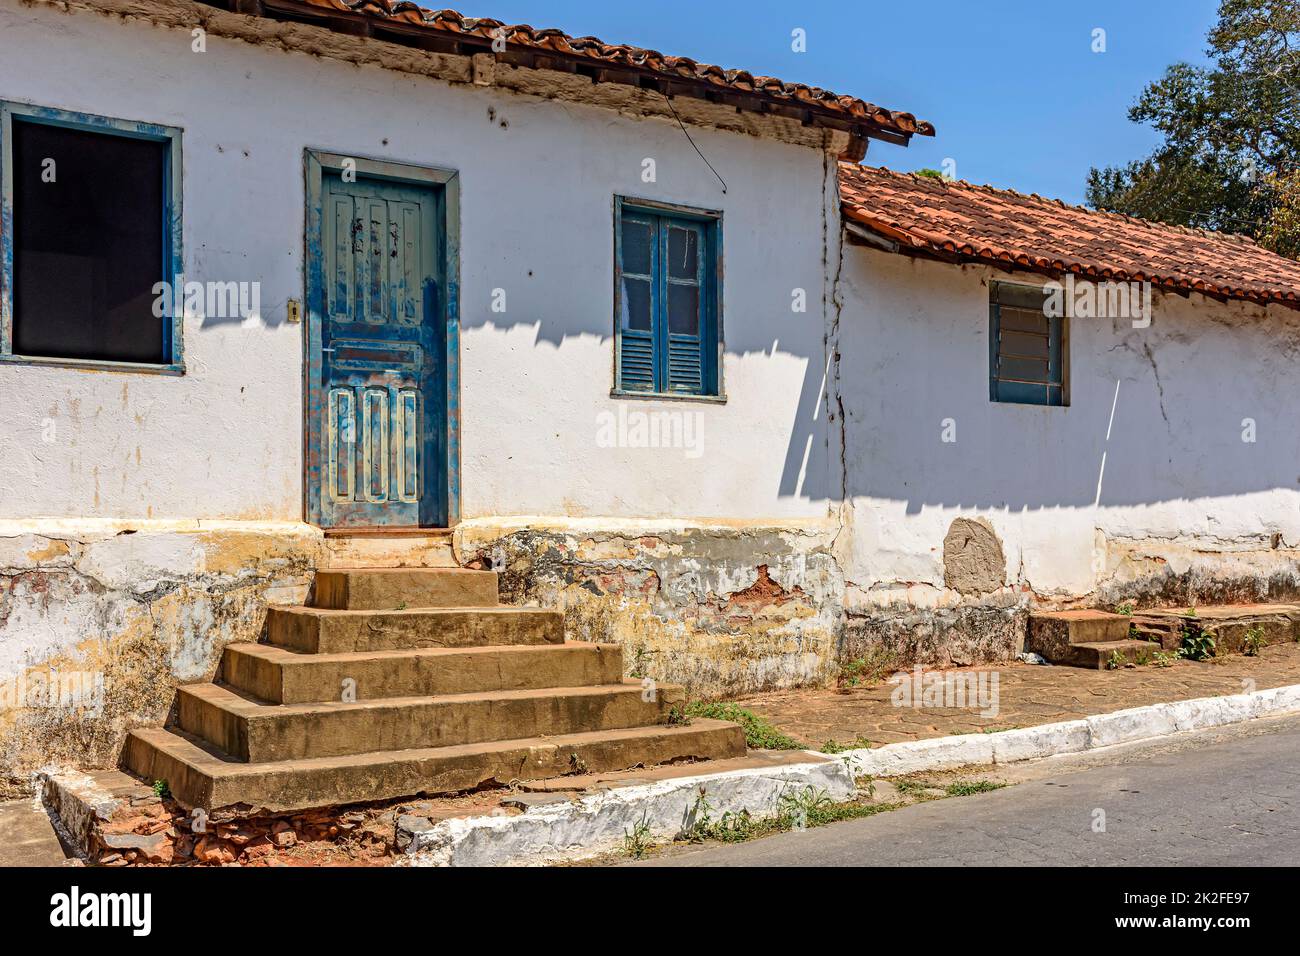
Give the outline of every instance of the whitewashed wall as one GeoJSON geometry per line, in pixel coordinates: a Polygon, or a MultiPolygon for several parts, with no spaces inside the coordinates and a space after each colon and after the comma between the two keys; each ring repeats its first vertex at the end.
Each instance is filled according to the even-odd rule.
{"type": "Polygon", "coordinates": [[[833,200],[822,152],[726,132],[693,128],[694,139],[728,183],[726,195],[677,126],[660,120],[641,121],[602,109],[523,97],[210,37],[205,54],[192,52],[190,33],[5,1],[0,4],[0,98],[184,128],[184,247],[187,280],[260,281],[263,316],[241,323],[188,318],[183,335],[188,373],[182,377],[7,366],[0,369],[0,402],[8,411],[0,439],[0,518],[74,518],[299,520],[302,515],[302,374],[304,326],[285,324],[285,300],[303,297],[303,147],[459,170],[461,199],[463,514],[801,519],[827,513],[825,419],[815,416],[822,384],[825,210],[833,200]],[[724,210],[726,406],[612,400],[612,197],[616,193],[724,210]],[[599,414],[620,408],[697,414],[703,452],[598,447],[599,414]],[[808,313],[791,313],[791,289],[808,290],[808,313]],[[657,183],[642,182],[642,159],[656,159],[657,183]],[[496,288],[506,290],[506,314],[490,311],[496,288]],[[52,443],[40,440],[47,419],[56,427],[52,443]]]}
{"type": "Polygon", "coordinates": [[[984,517],[1003,543],[1008,589],[1048,601],[1118,594],[1152,576],[1200,573],[1225,577],[1297,577],[1296,547],[1300,547],[1300,432],[1294,417],[1300,402],[1300,312],[1156,293],[1152,326],[1135,329],[1130,319],[1072,319],[1069,326],[1070,406],[1053,408],[996,403],[989,401],[988,281],[1042,282],[980,267],[926,262],[857,246],[846,247],[839,347],[844,358],[839,383],[845,407],[850,543],[843,549],[850,604],[859,608],[893,604],[940,608],[963,600],[944,588],[943,542],[954,517],[984,517]],[[1254,420],[1256,441],[1243,443],[1244,419],[1254,420]],[[946,419],[955,426],[956,442],[942,441],[946,419]]]}

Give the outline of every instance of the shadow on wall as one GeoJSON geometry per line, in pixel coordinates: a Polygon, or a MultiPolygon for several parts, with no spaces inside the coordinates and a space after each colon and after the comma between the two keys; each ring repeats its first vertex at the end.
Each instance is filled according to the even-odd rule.
{"type": "Polygon", "coordinates": [[[1071,319],[1069,327],[1069,406],[1049,407],[992,402],[989,397],[988,270],[921,262],[847,247],[846,273],[852,267],[841,324],[841,389],[846,417],[846,495],[904,501],[910,514],[925,506],[1012,510],[1132,506],[1300,489],[1300,433],[1292,412],[1300,398],[1300,311],[1155,294],[1154,318],[1149,328],[1134,328],[1131,319],[1071,319]]]}
{"type": "MultiPolygon", "coordinates": [[[[835,501],[865,497],[906,502],[908,514],[925,507],[1010,510],[1136,506],[1300,488],[1300,432],[1289,415],[1300,399],[1300,311],[1157,294],[1151,327],[1134,329],[1130,319],[1072,319],[1069,328],[1069,406],[1059,408],[994,402],[989,399],[988,279],[1040,281],[984,269],[923,262],[851,246],[845,249],[838,388],[826,409],[827,369],[821,311],[815,303],[802,315],[748,312],[729,304],[724,321],[727,358],[798,358],[803,370],[776,496],[835,501]],[[840,415],[844,416],[845,459],[836,459],[840,415]]],[[[532,309],[515,321],[466,309],[465,329],[534,328],[533,346],[589,336],[612,346],[613,309],[608,300],[580,311],[532,309]]],[[[773,410],[785,405],[785,395],[772,397],[773,410]]]]}
{"type": "MultiPolygon", "coordinates": [[[[793,421],[778,487],[770,490],[774,498],[801,497],[806,500],[837,500],[842,482],[828,459],[824,393],[826,385],[823,322],[818,303],[811,302],[807,313],[782,315],[778,309],[769,316],[732,309],[724,319],[725,360],[738,358],[772,360],[782,356],[797,360],[803,369],[795,408],[789,411],[787,395],[769,395],[772,412],[793,421]]],[[[533,349],[545,343],[557,347],[572,339],[593,338],[612,350],[614,321],[611,307],[609,315],[585,321],[569,313],[539,317],[535,312],[514,322],[504,322],[499,314],[488,320],[462,319],[462,331],[508,331],[518,328],[533,328],[533,349]]],[[[735,391],[724,375],[724,384],[730,400],[736,400],[735,391]]],[[[754,475],[737,473],[733,476],[737,481],[752,482],[754,475]]],[[[702,469],[708,467],[707,457],[700,460],[702,469]]]]}

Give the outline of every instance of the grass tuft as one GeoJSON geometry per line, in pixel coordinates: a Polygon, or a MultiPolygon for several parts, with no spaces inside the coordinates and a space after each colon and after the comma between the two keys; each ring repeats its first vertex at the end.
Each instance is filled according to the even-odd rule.
{"type": "Polygon", "coordinates": [[[739,705],[727,702],[692,702],[686,706],[685,716],[730,721],[741,725],[745,734],[747,746],[753,749],[786,750],[804,749],[804,745],[781,732],[766,719],[739,705]]]}
{"type": "Polygon", "coordinates": [[[1005,783],[983,780],[977,781],[958,781],[947,786],[945,790],[948,796],[966,796],[993,791],[1006,787],[1005,783]]]}

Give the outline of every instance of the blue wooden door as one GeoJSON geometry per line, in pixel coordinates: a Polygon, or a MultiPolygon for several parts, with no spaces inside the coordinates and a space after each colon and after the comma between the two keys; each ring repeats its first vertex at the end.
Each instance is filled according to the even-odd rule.
{"type": "Polygon", "coordinates": [[[441,249],[437,193],[433,189],[362,178],[347,183],[335,173],[322,179],[321,239],[323,303],[320,337],[321,392],[313,403],[321,417],[315,455],[323,527],[438,526],[446,525],[445,464],[445,346],[439,298],[441,249]]]}

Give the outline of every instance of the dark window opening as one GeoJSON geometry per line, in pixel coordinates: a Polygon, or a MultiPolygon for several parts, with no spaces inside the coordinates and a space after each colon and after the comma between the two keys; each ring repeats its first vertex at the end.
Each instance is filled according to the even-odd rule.
{"type": "Polygon", "coordinates": [[[12,354],[23,356],[159,364],[171,362],[165,319],[155,315],[155,285],[165,277],[165,190],[169,143],[21,120],[15,116],[12,126],[14,230],[12,354]]]}

